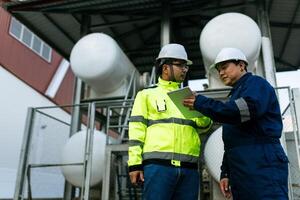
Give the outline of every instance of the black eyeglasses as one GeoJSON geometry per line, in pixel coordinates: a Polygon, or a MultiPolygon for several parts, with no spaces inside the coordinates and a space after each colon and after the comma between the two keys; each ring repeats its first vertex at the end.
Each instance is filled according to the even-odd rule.
{"type": "Polygon", "coordinates": [[[188,67],[187,63],[171,63],[169,64],[174,65],[179,68],[183,69],[184,68],[188,70],[189,69],[189,65],[188,67]]]}

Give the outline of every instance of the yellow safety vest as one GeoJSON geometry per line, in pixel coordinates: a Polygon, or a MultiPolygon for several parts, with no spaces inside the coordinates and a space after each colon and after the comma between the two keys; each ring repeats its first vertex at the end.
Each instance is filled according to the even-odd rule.
{"type": "Polygon", "coordinates": [[[204,133],[208,131],[212,123],[210,118],[203,116],[198,118],[186,119],[173,103],[167,94],[167,92],[179,89],[179,83],[167,81],[159,78],[159,82],[155,87],[142,90],[136,96],[133,107],[129,124],[129,158],[128,163],[129,169],[142,169],[143,160],[152,159],[157,159],[170,160],[172,165],[179,166],[181,162],[198,163],[200,151],[200,139],[198,133],[204,133]]]}

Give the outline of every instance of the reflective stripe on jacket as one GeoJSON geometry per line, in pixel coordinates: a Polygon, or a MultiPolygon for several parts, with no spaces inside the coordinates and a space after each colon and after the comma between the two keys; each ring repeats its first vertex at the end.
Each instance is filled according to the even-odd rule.
{"type": "Polygon", "coordinates": [[[200,151],[200,140],[198,132],[202,133],[207,131],[210,128],[211,122],[210,118],[204,116],[199,118],[185,119],[181,113],[169,98],[167,92],[179,89],[179,83],[166,81],[159,79],[159,82],[156,87],[142,90],[137,94],[132,111],[129,126],[129,158],[128,162],[129,168],[133,169],[137,168],[141,169],[143,160],[152,159],[156,159],[175,160],[174,165],[180,165],[180,162],[197,163],[200,151]]]}

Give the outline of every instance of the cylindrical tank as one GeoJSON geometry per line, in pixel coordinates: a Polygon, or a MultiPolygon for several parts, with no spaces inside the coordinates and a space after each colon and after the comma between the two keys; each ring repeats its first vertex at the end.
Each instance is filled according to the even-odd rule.
{"type": "Polygon", "coordinates": [[[211,135],[209,137],[205,145],[204,152],[204,157],[206,165],[211,176],[217,181],[219,181],[221,172],[220,167],[222,163],[223,155],[224,151],[224,147],[222,139],[222,127],[220,127],[211,135]]]}
{"type": "Polygon", "coordinates": [[[221,49],[225,47],[233,47],[241,49],[245,54],[249,62],[248,69],[250,71],[252,71],[255,62],[258,58],[260,50],[261,44],[261,33],[259,28],[255,21],[249,17],[243,14],[237,13],[226,13],[215,17],[209,21],[203,29],[200,36],[200,47],[205,67],[209,80],[210,88],[217,88],[223,86],[219,78],[216,70],[211,70],[209,73],[209,66],[214,63],[215,58],[221,49]]]}
{"type": "MultiPolygon", "coordinates": [[[[94,130],[93,150],[92,159],[92,165],[91,178],[90,185],[93,186],[97,184],[101,181],[103,176],[105,156],[106,136],[103,132],[98,131],[94,130]]],[[[61,163],[64,164],[79,163],[83,163],[84,157],[84,153],[86,137],[86,130],[77,132],[73,135],[69,139],[65,145],[62,152],[61,163]]],[[[82,186],[83,176],[83,165],[66,165],[61,167],[62,172],[66,180],[75,186],[80,187],[82,186]]]]}
{"type": "Polygon", "coordinates": [[[117,90],[127,84],[126,82],[133,73],[136,70],[134,66],[121,49],[114,39],[107,35],[102,33],[93,33],[83,37],[76,43],[71,52],[70,59],[71,67],[75,75],[77,75],[79,78],[92,87],[93,90],[97,93],[110,93],[117,90]]]}

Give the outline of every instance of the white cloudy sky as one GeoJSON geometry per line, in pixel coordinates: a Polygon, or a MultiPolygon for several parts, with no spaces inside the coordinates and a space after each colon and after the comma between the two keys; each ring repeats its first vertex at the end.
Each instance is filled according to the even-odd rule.
{"type": "Polygon", "coordinates": [[[300,88],[300,70],[296,70],[298,71],[281,72],[276,73],[277,83],[278,86],[290,86],[292,88],[300,88]]]}

